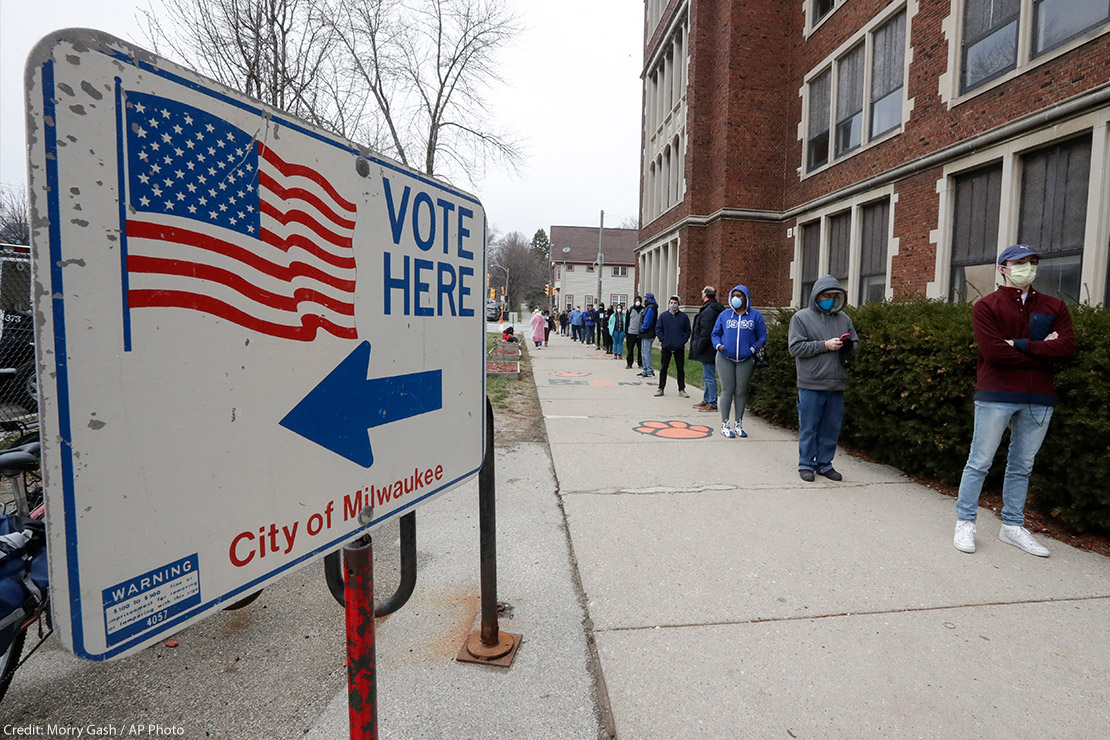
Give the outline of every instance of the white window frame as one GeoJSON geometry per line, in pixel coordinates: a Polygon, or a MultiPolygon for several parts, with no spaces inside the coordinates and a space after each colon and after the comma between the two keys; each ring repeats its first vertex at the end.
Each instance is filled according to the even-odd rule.
{"type": "Polygon", "coordinates": [[[628,265],[613,265],[612,270],[611,277],[627,277],[628,273],[628,265]]]}
{"type": "Polygon", "coordinates": [[[917,14],[919,0],[897,0],[885,8],[806,74],[799,92],[802,99],[802,119],[799,125],[798,137],[803,144],[800,166],[798,173],[800,181],[820,173],[902,133],[913,109],[913,100],[908,97],[909,72],[912,61],[911,35],[913,17],[917,14]],[[901,121],[899,125],[874,137],[870,137],[873,101],[871,87],[874,52],[874,34],[898,14],[905,11],[905,37],[906,51],[903,72],[901,121]],[[837,157],[835,150],[835,116],[838,91],[837,80],[840,60],[855,49],[861,42],[866,44],[864,58],[863,143],[837,157]],[[825,72],[830,72],[829,117],[829,158],[825,164],[808,170],[809,122],[809,98],[810,84],[825,72]]]}
{"type": "Polygon", "coordinates": [[[945,166],[937,183],[939,201],[937,229],[930,233],[930,240],[937,246],[934,280],[926,285],[926,297],[947,299],[951,275],[952,233],[955,199],[953,181],[956,176],[1002,159],[1003,169],[999,220],[998,253],[1016,241],[1019,226],[1023,155],[1090,131],[1092,135],[1091,165],[1080,284],[1084,290],[1081,301],[1093,303],[1110,303],[1106,290],[1110,233],[1110,110],[1105,108],[984,150],[945,166]]]}
{"type": "Polygon", "coordinates": [[[847,285],[842,285],[848,295],[848,305],[858,305],[862,248],[862,208],[877,201],[886,199],[890,202],[887,225],[888,237],[886,254],[884,299],[889,300],[893,298],[891,275],[893,259],[898,255],[900,239],[894,237],[894,226],[898,200],[894,184],[889,184],[831,204],[799,217],[793,227],[794,249],[794,259],[790,267],[792,286],[792,306],[804,306],[803,301],[809,298],[802,295],[802,234],[805,227],[820,223],[821,236],[818,257],[817,277],[829,274],[830,239],[829,219],[850,210],[851,218],[847,285]]]}
{"type": "Polygon", "coordinates": [[[950,0],[950,15],[943,21],[942,28],[947,39],[949,55],[947,71],[939,77],[939,94],[950,109],[974,99],[980,95],[994,89],[1103,35],[1110,33],[1110,21],[1105,22],[1033,58],[1034,0],[1022,0],[1018,20],[1018,42],[1015,68],[968,91],[961,91],[963,52],[963,19],[966,0],[950,0]]]}
{"type": "Polygon", "coordinates": [[[848,0],[834,0],[834,7],[827,13],[819,19],[814,18],[813,8],[814,0],[802,0],[804,17],[805,15],[804,36],[807,38],[817,29],[824,25],[848,0]]]}

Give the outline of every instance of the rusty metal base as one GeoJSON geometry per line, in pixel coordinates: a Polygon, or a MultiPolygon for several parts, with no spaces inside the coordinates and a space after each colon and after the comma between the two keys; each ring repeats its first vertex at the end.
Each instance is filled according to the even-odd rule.
{"type": "Polygon", "coordinates": [[[471,632],[456,658],[457,661],[509,667],[513,660],[522,640],[522,635],[499,631],[499,643],[490,647],[481,642],[481,630],[476,630],[471,632]]]}

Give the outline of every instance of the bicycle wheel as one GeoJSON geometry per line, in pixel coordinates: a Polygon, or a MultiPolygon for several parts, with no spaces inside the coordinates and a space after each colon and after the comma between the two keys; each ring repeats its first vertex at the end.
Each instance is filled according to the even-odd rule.
{"type": "Polygon", "coordinates": [[[0,701],[2,701],[13,678],[15,670],[19,663],[19,659],[26,636],[26,631],[22,630],[16,635],[8,649],[3,655],[0,655],[0,701]]]}

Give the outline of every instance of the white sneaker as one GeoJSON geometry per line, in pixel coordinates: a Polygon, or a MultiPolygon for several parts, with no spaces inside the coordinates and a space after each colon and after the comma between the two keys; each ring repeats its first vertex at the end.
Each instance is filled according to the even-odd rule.
{"type": "Polygon", "coordinates": [[[975,537],[976,527],[975,522],[963,520],[958,520],[955,529],[953,544],[959,550],[966,553],[975,553],[975,537]]]}
{"type": "Polygon", "coordinates": [[[726,421],[722,423],[721,433],[723,437],[730,438],[735,438],[735,433],[730,422],[726,421]]]}
{"type": "Polygon", "coordinates": [[[1016,546],[1028,553],[1040,557],[1048,557],[1050,554],[1049,550],[1039,544],[1025,528],[1020,526],[1002,524],[999,534],[999,539],[1003,542],[1016,546]]]}

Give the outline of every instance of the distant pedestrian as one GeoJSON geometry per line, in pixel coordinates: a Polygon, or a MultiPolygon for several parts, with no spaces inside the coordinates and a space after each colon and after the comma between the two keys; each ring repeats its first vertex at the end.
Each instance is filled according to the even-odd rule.
{"type": "Polygon", "coordinates": [[[571,336],[573,341],[582,341],[582,332],[584,324],[584,316],[579,306],[575,306],[570,315],[569,322],[570,320],[571,336]]]}
{"type": "Polygon", "coordinates": [[[1024,527],[1024,508],[1033,461],[1045,438],[1055,407],[1054,365],[1075,355],[1076,339],[1069,310],[1065,302],[1032,289],[1040,256],[1030,245],[1014,245],[1001,252],[997,268],[1004,282],[997,290],[974,303],[973,325],[978,351],[973,438],[959,488],[954,546],[963,552],[974,553],[977,506],[983,484],[1007,425],[1011,430],[1002,494],[1000,540],[1039,557],[1051,554],[1024,527]]]}
{"type": "Polygon", "coordinates": [[[846,304],[846,293],[834,276],[826,275],[815,281],[808,307],[795,313],[790,322],[788,334],[788,350],[796,361],[798,392],[799,436],[799,476],[806,481],[815,481],[815,473],[836,481],[843,480],[842,475],[831,466],[843,421],[844,397],[849,372],[848,365],[858,350],[858,338],[851,319],[842,311],[846,304]]]}
{"type": "Polygon", "coordinates": [[[592,345],[596,346],[596,330],[598,317],[597,308],[593,305],[589,305],[585,311],[584,320],[584,330],[585,336],[584,343],[588,345],[592,345]]]}
{"type": "Polygon", "coordinates": [[[652,354],[651,349],[656,333],[656,324],[658,316],[658,306],[653,293],[649,292],[644,295],[644,308],[639,329],[642,370],[637,376],[648,377],[654,377],[654,371],[652,365],[652,354]]]}
{"type": "Polygon", "coordinates": [[[767,333],[764,316],[752,306],[749,289],[743,285],[737,285],[729,292],[729,306],[718,314],[711,333],[711,341],[716,351],[715,366],[720,376],[721,388],[719,406],[722,422],[721,435],[727,438],[744,438],[748,436],[742,425],[750,379],[754,369],[754,355],[758,349],[766,345],[767,333]],[[730,424],[730,410],[733,418],[730,424]]]}
{"type": "Polygon", "coordinates": [[[613,354],[616,359],[623,359],[623,352],[626,328],[627,315],[624,304],[618,304],[617,308],[612,314],[609,320],[609,327],[612,340],[612,346],[613,354]]]}
{"type": "Polygon", "coordinates": [[[558,319],[560,335],[564,336],[568,336],[569,318],[567,311],[564,310],[559,313],[558,319]]]}
{"type": "Polygon", "coordinates": [[[541,348],[544,340],[546,321],[538,308],[533,313],[530,321],[532,334],[532,338],[535,343],[537,349],[541,348]]]}
{"type": "Polygon", "coordinates": [[[718,389],[716,370],[716,360],[717,352],[712,341],[712,334],[718,315],[726,309],[716,298],[716,289],[712,286],[706,286],[702,291],[703,303],[693,323],[689,353],[689,357],[702,363],[703,371],[703,400],[693,407],[704,412],[717,411],[718,389]]]}
{"type": "Polygon", "coordinates": [[[555,327],[554,319],[548,309],[544,309],[542,312],[545,322],[544,333],[544,347],[549,346],[549,338],[551,333],[555,327]]]}
{"type": "MultiPolygon", "coordinates": [[[[626,368],[631,369],[637,354],[640,342],[640,330],[643,311],[642,300],[640,296],[635,296],[633,303],[626,315],[626,342],[628,346],[627,351],[626,368]]],[[[642,354],[637,364],[642,369],[642,354]]]]}
{"type": "Polygon", "coordinates": [[[612,354],[612,336],[609,327],[609,320],[613,313],[613,304],[605,309],[603,316],[599,321],[599,327],[601,335],[601,340],[602,347],[607,354],[612,354]]]}
{"type": "Polygon", "coordinates": [[[679,397],[688,398],[685,388],[685,346],[691,335],[691,326],[688,316],[680,311],[680,298],[676,295],[669,298],[667,312],[660,315],[656,325],[656,330],[661,346],[661,356],[659,384],[655,396],[663,396],[667,380],[669,364],[672,358],[675,359],[679,397]]]}

